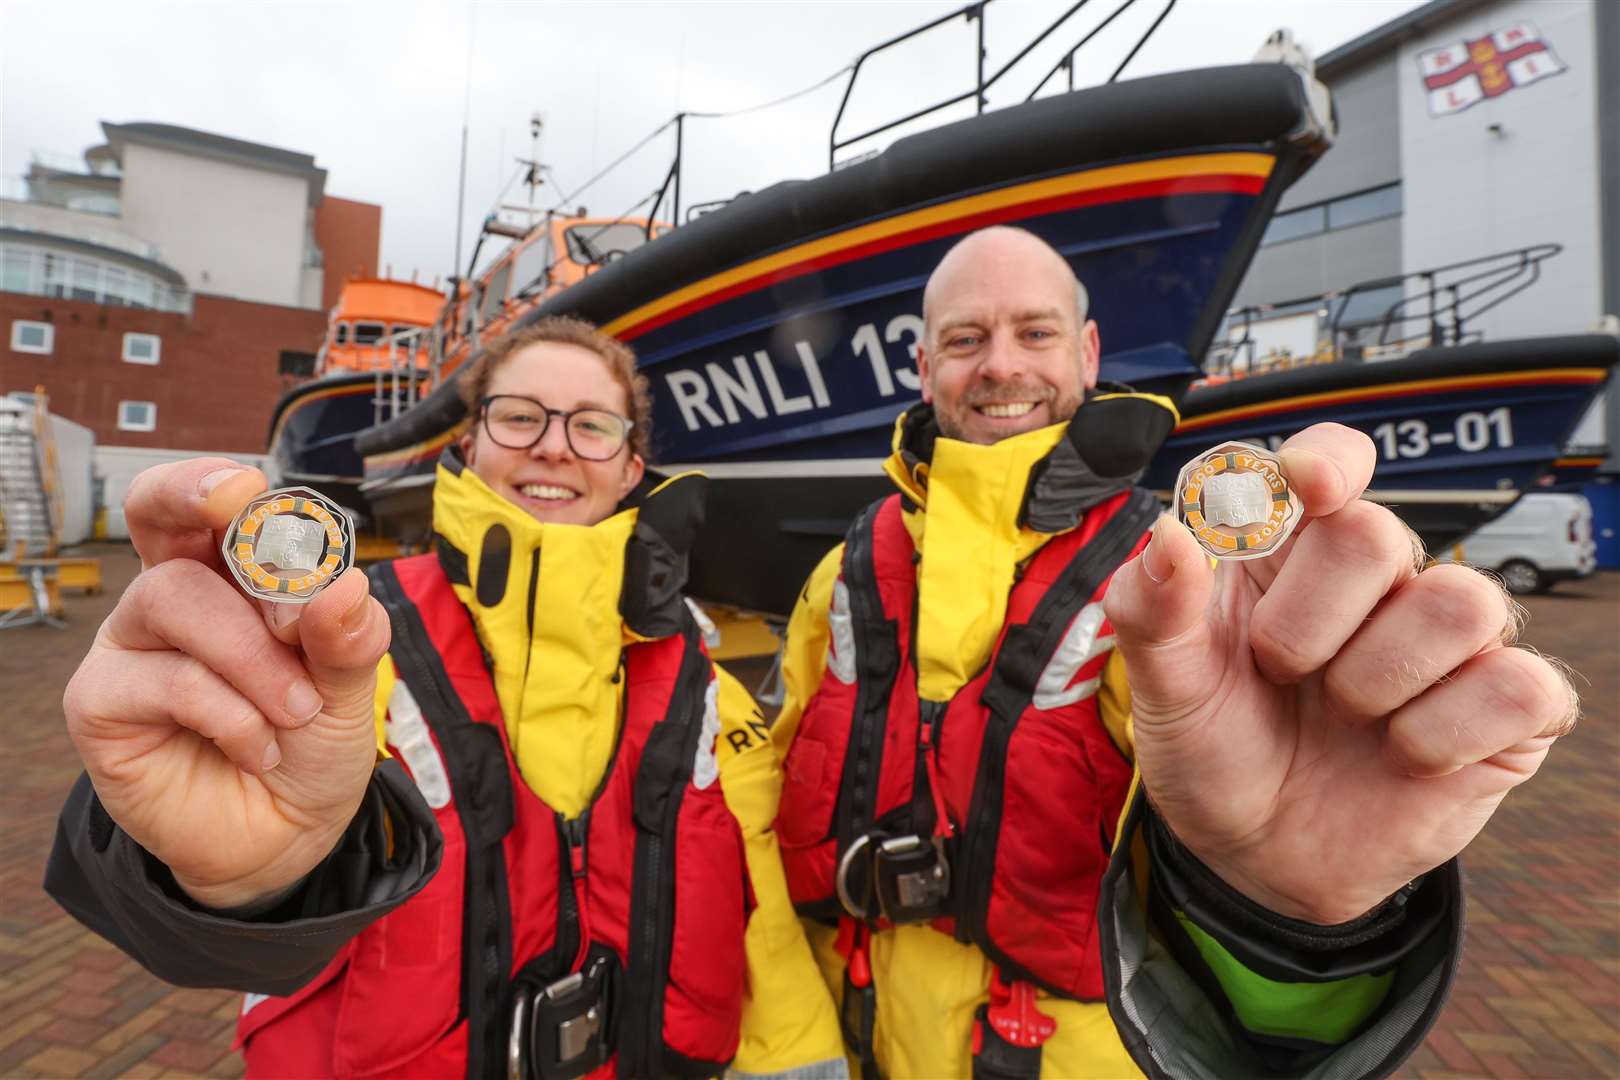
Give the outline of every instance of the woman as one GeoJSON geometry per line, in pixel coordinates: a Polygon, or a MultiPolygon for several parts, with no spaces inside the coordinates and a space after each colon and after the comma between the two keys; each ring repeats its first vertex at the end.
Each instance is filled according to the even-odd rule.
{"type": "Polygon", "coordinates": [[[66,907],[164,978],[276,992],[246,999],[238,1033],[250,1075],[586,1075],[712,1075],[724,1070],[839,1075],[843,1062],[836,1018],[789,905],[770,825],[780,781],[748,694],[707,659],[679,589],[706,482],[678,476],[639,498],[649,437],[647,389],[627,348],[576,320],[550,319],[494,343],[461,379],[473,421],[438,467],[434,497],[435,552],[373,568],[369,600],[352,571],[306,607],[262,611],[193,559],[208,551],[200,526],[217,529],[264,484],[261,477],[190,462],[140,480],[125,511],[147,569],[119,605],[67,692],[68,725],[90,773],[68,804],[46,884],[66,907]],[[154,679],[179,690],[150,703],[127,687],[154,679]]]}

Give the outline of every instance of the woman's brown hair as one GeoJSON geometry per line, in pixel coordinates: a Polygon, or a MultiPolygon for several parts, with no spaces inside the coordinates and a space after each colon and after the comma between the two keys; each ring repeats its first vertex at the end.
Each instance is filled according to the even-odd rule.
{"type": "Polygon", "coordinates": [[[651,404],[648,380],[637,372],[634,353],[628,346],[604,333],[588,322],[571,316],[552,316],[508,333],[486,346],[461,376],[459,382],[460,392],[474,424],[495,372],[506,359],[530,345],[547,343],[573,345],[594,353],[602,360],[610,375],[624,392],[633,424],[629,437],[631,451],[645,458],[649,455],[651,435],[651,404]]]}

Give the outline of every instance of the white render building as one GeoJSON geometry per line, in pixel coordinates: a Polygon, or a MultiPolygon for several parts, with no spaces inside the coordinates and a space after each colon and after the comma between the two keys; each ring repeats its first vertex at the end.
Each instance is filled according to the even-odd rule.
{"type": "MultiPolygon", "coordinates": [[[[1335,147],[1285,195],[1233,304],[1262,310],[1286,341],[1290,316],[1321,308],[1315,297],[1372,282],[1349,299],[1351,319],[1375,320],[1397,302],[1425,291],[1419,272],[1505,253],[1502,263],[1449,272],[1452,279],[1516,260],[1515,252],[1528,252],[1534,269],[1499,292],[1527,286],[1467,320],[1466,334],[1496,340],[1589,332],[1620,311],[1620,4],[1612,0],[1433,0],[1318,58],[1317,74],[1333,91],[1341,131],[1335,147]]],[[[1600,564],[1620,566],[1620,388],[1611,388],[1575,430],[1572,449],[1606,458],[1586,490],[1594,508],[1600,564]]]]}

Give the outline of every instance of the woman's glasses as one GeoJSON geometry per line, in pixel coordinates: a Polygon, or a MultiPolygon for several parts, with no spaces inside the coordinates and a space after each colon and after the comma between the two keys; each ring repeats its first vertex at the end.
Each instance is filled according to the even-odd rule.
{"type": "Polygon", "coordinates": [[[562,418],[567,443],[574,454],[583,460],[604,461],[615,457],[626,443],[633,421],[610,411],[596,408],[581,408],[567,411],[550,409],[534,399],[512,395],[495,395],[482,399],[482,417],[486,432],[497,445],[510,449],[528,450],[544,438],[553,417],[562,418]]]}

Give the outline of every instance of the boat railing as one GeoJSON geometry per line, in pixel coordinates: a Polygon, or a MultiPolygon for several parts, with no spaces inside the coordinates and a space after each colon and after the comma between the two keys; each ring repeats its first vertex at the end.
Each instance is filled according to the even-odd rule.
{"type": "MultiPolygon", "coordinates": [[[[482,298],[483,281],[475,272],[487,234],[509,236],[519,241],[536,227],[535,215],[547,223],[591,188],[665,133],[673,131],[673,156],[657,188],[602,227],[632,220],[642,223],[647,243],[657,236],[661,211],[668,205],[673,228],[728,204],[729,198],[682,205],[687,121],[724,119],[780,106],[848,77],[829,135],[829,170],[869,157],[859,154],[842,163],[835,161],[838,150],[972,98],[979,114],[989,106],[985,94],[1094,0],[1077,0],[993,72],[986,74],[985,13],[994,0],[975,0],[961,8],[864,51],[854,62],[813,84],[772,100],[724,112],[679,111],[581,184],[559,198],[551,208],[508,206],[498,196],[495,209],[522,210],[528,215],[529,232],[502,224],[497,213],[488,215],[462,279],[454,279],[432,343],[436,365],[447,355],[468,356],[477,353],[486,329],[482,298]],[[929,106],[847,138],[838,135],[862,67],[876,55],[958,19],[966,19],[977,27],[977,56],[972,88],[929,106]],[[651,204],[644,217],[638,211],[651,204]]],[[[1068,72],[1068,89],[1074,90],[1076,54],[1139,0],[1115,0],[1116,6],[1068,48],[1056,64],[1036,83],[1025,100],[1035,99],[1060,72],[1068,72]]],[[[1163,6],[1106,80],[1115,82],[1172,10],[1178,0],[1163,0],[1163,6]]],[[[526,176],[532,193],[546,169],[536,160],[525,161],[517,176],[526,176]]],[[[538,299],[531,289],[516,296],[524,302],[538,299]]],[[[490,318],[490,332],[499,331],[502,321],[490,318]]]]}
{"type": "MultiPolygon", "coordinates": [[[[983,114],[988,104],[986,93],[1042,43],[1092,1],[1078,0],[999,68],[987,77],[985,67],[986,12],[993,0],[979,0],[865,50],[854,61],[829,135],[828,170],[838,168],[838,150],[971,99],[977,114],[983,114]],[[840,140],[839,129],[863,66],[874,56],[959,19],[976,24],[975,79],[971,88],[840,140]]],[[[1024,98],[1031,101],[1060,72],[1067,72],[1069,91],[1074,89],[1076,54],[1138,0],[1121,0],[1120,5],[1074,44],[1024,98]]],[[[1105,81],[1115,81],[1174,7],[1176,0],[1167,0],[1166,5],[1105,81]]]]}
{"type": "Polygon", "coordinates": [[[1341,290],[1276,303],[1247,305],[1227,311],[1228,340],[1212,349],[1205,362],[1206,377],[1241,378],[1310,364],[1391,360],[1420,348],[1452,346],[1484,340],[1476,320],[1537,283],[1542,262],[1563,251],[1558,243],[1541,243],[1413,272],[1359,282],[1341,290]],[[1294,349],[1283,338],[1300,334],[1297,326],[1284,335],[1267,332],[1289,321],[1297,322],[1307,317],[1314,318],[1310,348],[1294,349]],[[1368,310],[1368,299],[1396,293],[1386,305],[1368,310]]]}
{"type": "Polygon", "coordinates": [[[374,368],[373,425],[381,424],[398,416],[436,388],[441,379],[442,355],[440,325],[411,329],[392,334],[378,345],[379,353],[386,351],[387,363],[374,368]]]}

